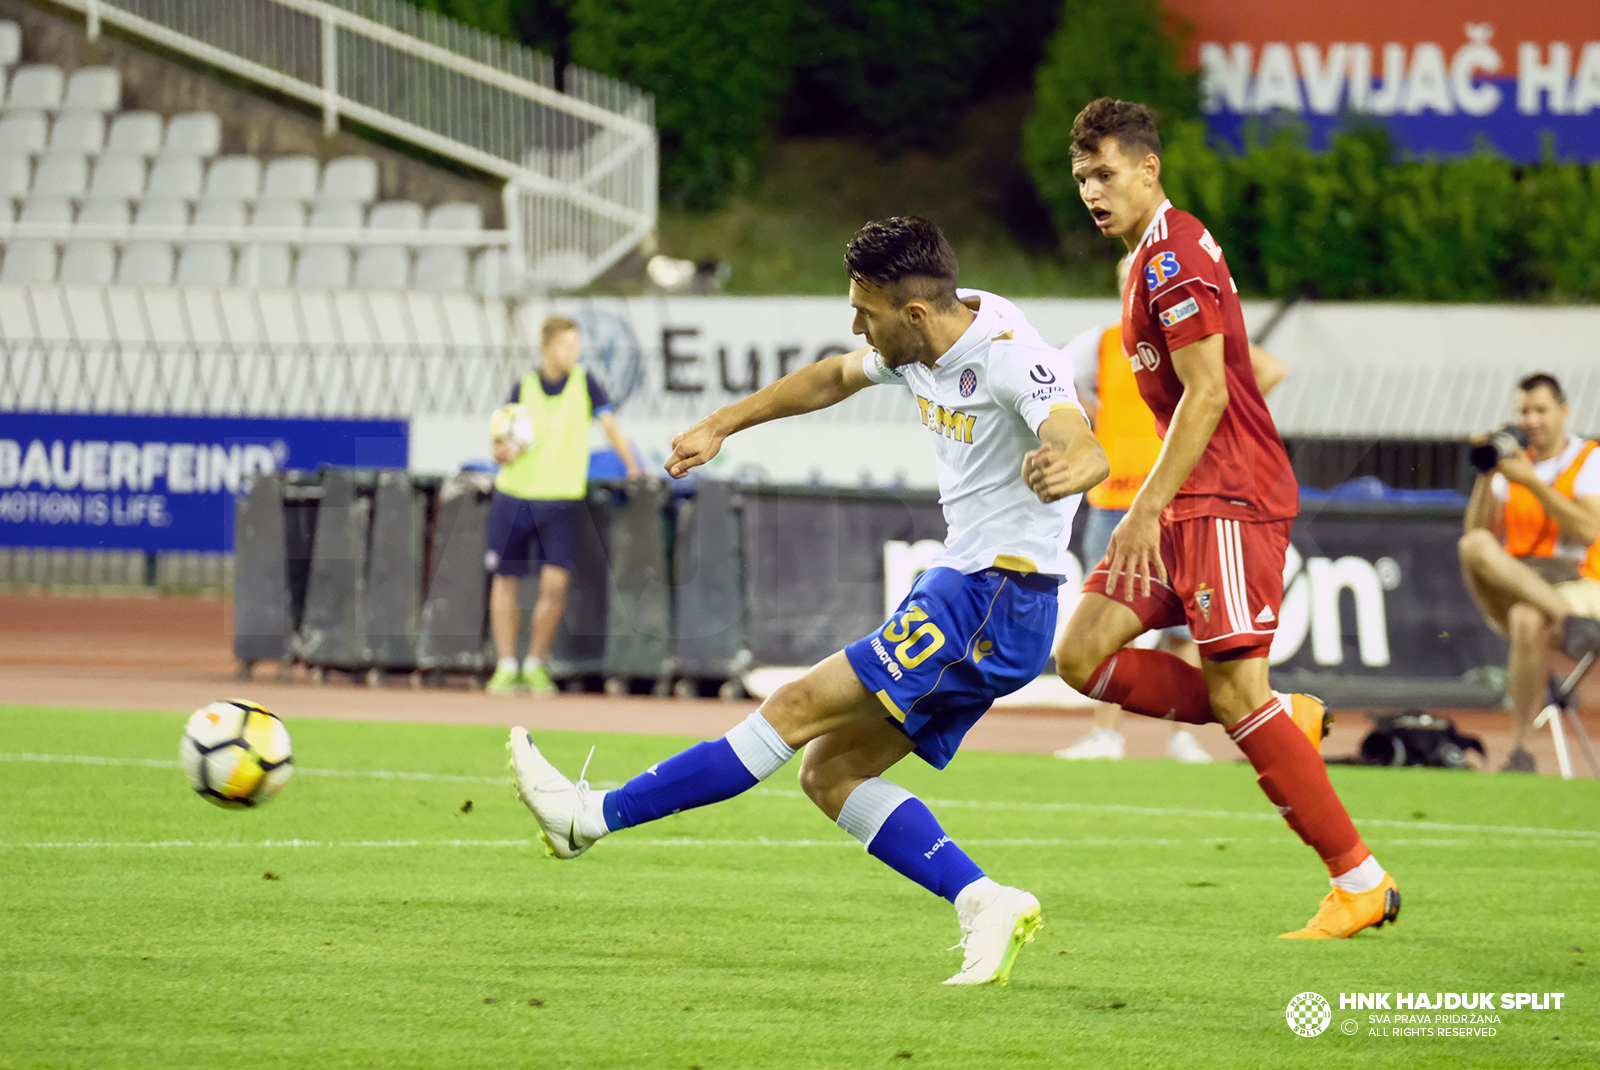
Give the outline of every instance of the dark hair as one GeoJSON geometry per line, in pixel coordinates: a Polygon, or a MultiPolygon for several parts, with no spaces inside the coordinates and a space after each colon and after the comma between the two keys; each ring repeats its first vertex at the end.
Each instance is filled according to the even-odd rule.
{"type": "Polygon", "coordinates": [[[1566,399],[1563,389],[1557,380],[1551,374],[1541,372],[1528,375],[1518,382],[1517,389],[1524,392],[1528,392],[1540,387],[1544,387],[1548,389],[1558,404],[1566,404],[1566,399]]]}
{"type": "Polygon", "coordinates": [[[870,222],[860,228],[848,243],[844,260],[849,277],[854,281],[891,291],[897,308],[912,299],[924,299],[942,309],[957,301],[955,284],[959,269],[958,258],[938,227],[926,219],[915,216],[896,216],[870,222]]]}
{"type": "Polygon", "coordinates": [[[1136,156],[1135,149],[1141,149],[1160,157],[1162,148],[1154,112],[1145,104],[1102,97],[1089,103],[1076,117],[1072,127],[1070,152],[1071,156],[1092,155],[1099,150],[1103,139],[1115,139],[1130,158],[1136,156]]]}

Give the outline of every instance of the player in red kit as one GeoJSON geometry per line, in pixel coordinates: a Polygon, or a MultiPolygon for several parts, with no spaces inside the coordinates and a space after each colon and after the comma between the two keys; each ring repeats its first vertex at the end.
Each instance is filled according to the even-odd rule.
{"type": "MultiPolygon", "coordinates": [[[[1326,863],[1333,887],[1311,921],[1287,938],[1338,938],[1397,919],[1401,903],[1396,884],[1367,849],[1334,791],[1316,747],[1322,736],[1321,705],[1276,695],[1269,688],[1267,658],[1280,611],[1283,564],[1298,503],[1297,483],[1284,447],[1254,380],[1240,304],[1223,251],[1197,218],[1173,207],[1161,188],[1161,144],[1152,113],[1143,105],[1101,97],[1078,114],[1072,132],[1073,175],[1101,232],[1122,239],[1135,256],[1123,308],[1123,345],[1164,442],[1158,460],[1092,573],[1054,655],[1066,683],[1094,698],[1146,715],[1192,723],[1221,722],[1257,771],[1259,785],[1291,827],[1326,863]],[[1187,623],[1202,653],[1200,670],[1158,650],[1124,649],[1140,632],[1187,623]]],[[[1064,468],[1047,456],[1028,466],[1029,487],[1046,500],[1066,486],[1064,468]]]]}

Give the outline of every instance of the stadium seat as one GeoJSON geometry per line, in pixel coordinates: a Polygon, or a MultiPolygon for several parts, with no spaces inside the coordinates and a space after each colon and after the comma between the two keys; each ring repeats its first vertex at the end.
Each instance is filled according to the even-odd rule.
{"type": "Polygon", "coordinates": [[[336,202],[318,201],[313,208],[308,225],[315,228],[359,229],[362,225],[362,210],[358,204],[350,202],[336,202]]]}
{"type": "Polygon", "coordinates": [[[180,247],[174,283],[179,286],[223,287],[233,281],[233,253],[229,246],[219,243],[187,243],[180,247]]]}
{"type": "Polygon", "coordinates": [[[0,78],[11,67],[17,63],[21,56],[21,28],[15,21],[2,21],[0,25],[0,78]]]}
{"type": "Polygon", "coordinates": [[[306,218],[304,205],[297,200],[264,198],[257,203],[253,219],[253,225],[259,227],[286,228],[300,228],[305,226],[306,218]]]}
{"type": "Polygon", "coordinates": [[[154,196],[139,202],[134,219],[135,225],[158,226],[186,226],[189,221],[189,210],[186,201],[154,196]]]}
{"type": "Polygon", "coordinates": [[[317,194],[318,201],[339,201],[366,204],[376,199],[378,190],[378,170],[376,162],[371,158],[359,156],[345,156],[329,161],[323,171],[321,185],[317,194]]]}
{"type": "Polygon", "coordinates": [[[26,196],[31,186],[31,162],[26,155],[0,155],[0,200],[20,199],[26,196]]]}
{"type": "Polygon", "coordinates": [[[163,156],[208,158],[217,154],[221,143],[221,124],[219,116],[214,113],[196,111],[175,115],[167,124],[165,139],[161,151],[163,156]]]}
{"type": "Polygon", "coordinates": [[[460,202],[448,202],[436,206],[428,213],[427,227],[431,230],[481,230],[483,226],[483,217],[481,208],[475,204],[460,202]]]}
{"type": "Polygon", "coordinates": [[[10,87],[5,103],[6,111],[26,109],[53,111],[61,106],[65,82],[64,72],[58,66],[43,64],[32,64],[19,67],[12,76],[10,87]]]}
{"type": "Polygon", "coordinates": [[[387,201],[375,205],[370,211],[367,224],[369,228],[381,230],[410,230],[415,231],[424,229],[424,211],[421,205],[411,201],[387,201]]]}
{"type": "Polygon", "coordinates": [[[162,199],[196,200],[200,195],[202,188],[202,171],[201,160],[197,157],[163,155],[157,158],[149,174],[147,188],[149,196],[162,199]]]}
{"type": "Polygon", "coordinates": [[[343,288],[349,285],[351,269],[351,258],[349,249],[342,246],[309,246],[301,250],[296,263],[293,277],[295,286],[307,288],[343,288]]]}
{"type": "Polygon", "coordinates": [[[86,155],[98,155],[104,147],[105,135],[105,118],[100,112],[77,109],[61,111],[57,116],[51,130],[47,148],[48,153],[76,153],[86,155]]]}
{"type": "Polygon", "coordinates": [[[111,196],[105,197],[91,196],[80,206],[77,221],[80,225],[95,225],[126,226],[132,220],[128,199],[111,196]]]}
{"type": "Polygon", "coordinates": [[[472,289],[477,293],[495,296],[502,296],[517,288],[521,281],[512,270],[510,259],[503,249],[483,249],[472,258],[472,289]]]}
{"type": "Polygon", "coordinates": [[[57,224],[70,224],[73,220],[73,210],[71,202],[67,198],[35,192],[24,202],[19,218],[19,222],[57,224]]]}
{"type": "Polygon", "coordinates": [[[244,247],[240,252],[236,274],[236,284],[244,286],[284,287],[289,284],[292,272],[292,260],[289,246],[281,244],[258,244],[244,247]]]}
{"type": "Polygon", "coordinates": [[[57,248],[54,242],[34,239],[18,239],[7,243],[4,250],[4,262],[0,269],[0,283],[15,284],[31,284],[50,283],[55,280],[57,261],[57,248]]]}
{"type": "Polygon", "coordinates": [[[63,108],[68,109],[84,109],[104,113],[117,110],[121,103],[121,75],[116,68],[105,66],[93,66],[77,69],[67,82],[63,108]]]}
{"type": "Polygon", "coordinates": [[[6,113],[0,120],[0,149],[8,153],[22,153],[37,155],[43,152],[47,142],[49,125],[47,117],[39,110],[6,113]]]}
{"type": "Polygon", "coordinates": [[[87,192],[89,172],[86,157],[78,154],[52,154],[41,157],[35,169],[33,183],[36,190],[60,197],[81,198],[87,192]]]}
{"type": "Polygon", "coordinates": [[[354,272],[353,286],[362,289],[403,289],[407,286],[410,268],[409,255],[404,248],[396,246],[372,246],[361,249],[357,257],[354,272]]]}
{"type": "Polygon", "coordinates": [[[196,208],[192,221],[194,226],[242,227],[247,224],[248,211],[245,202],[238,200],[207,197],[196,208]]]}
{"type": "Polygon", "coordinates": [[[126,244],[114,279],[118,285],[135,286],[166,286],[171,284],[174,267],[174,250],[171,244],[163,242],[137,241],[126,244]]]}
{"type": "Polygon", "coordinates": [[[425,291],[463,290],[467,288],[468,278],[468,258],[465,250],[457,247],[428,247],[420,250],[417,257],[412,285],[414,289],[425,291]]]}
{"type": "Polygon", "coordinates": [[[160,115],[151,111],[132,111],[119,114],[112,119],[106,147],[107,151],[140,155],[147,158],[157,155],[161,148],[163,133],[163,122],[160,115]]]}
{"type": "Polygon", "coordinates": [[[115,275],[116,259],[112,243],[105,241],[81,240],[67,243],[60,262],[58,279],[62,284],[105,285],[111,283],[115,275]]]}
{"type": "Polygon", "coordinates": [[[204,192],[206,197],[227,198],[252,201],[258,197],[261,191],[262,165],[257,157],[245,155],[220,156],[211,163],[205,179],[204,192]]]}
{"type": "Polygon", "coordinates": [[[308,156],[287,156],[270,161],[266,166],[261,196],[265,198],[309,201],[315,197],[318,177],[318,164],[315,158],[308,156]]]}
{"type": "Polygon", "coordinates": [[[90,197],[111,196],[133,199],[143,197],[146,186],[146,163],[142,156],[120,151],[103,153],[97,161],[92,172],[87,193],[90,197]]]}

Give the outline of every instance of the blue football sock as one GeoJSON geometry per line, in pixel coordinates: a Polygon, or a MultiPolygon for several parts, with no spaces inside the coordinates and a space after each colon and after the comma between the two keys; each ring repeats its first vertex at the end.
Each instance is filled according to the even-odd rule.
{"type": "Polygon", "coordinates": [[[745,792],[778,769],[795,753],[757,711],[722,739],[697,744],[629,780],[622,788],[607,793],[601,802],[606,825],[612,831],[633,826],[684,810],[719,802],[745,792]]]}
{"type": "Polygon", "coordinates": [[[926,806],[908,791],[882,778],[872,778],[860,784],[845,802],[837,823],[864,843],[869,853],[906,877],[953,903],[962,890],[985,874],[949,837],[926,806]]]}

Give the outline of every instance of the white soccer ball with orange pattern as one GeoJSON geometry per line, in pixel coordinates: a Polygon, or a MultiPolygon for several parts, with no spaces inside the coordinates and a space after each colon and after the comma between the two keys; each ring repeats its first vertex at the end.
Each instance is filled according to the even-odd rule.
{"type": "Polygon", "coordinates": [[[180,763],[194,791],[213,804],[225,808],[251,808],[267,802],[277,794],[293,773],[291,739],[283,722],[263,706],[243,699],[213,702],[191,715],[180,743],[180,763]]]}

